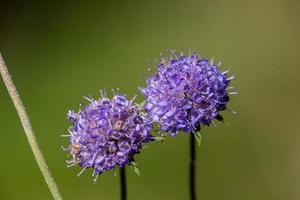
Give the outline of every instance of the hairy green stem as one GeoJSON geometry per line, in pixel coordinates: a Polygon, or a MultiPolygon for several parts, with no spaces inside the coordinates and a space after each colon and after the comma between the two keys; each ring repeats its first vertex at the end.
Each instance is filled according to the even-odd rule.
{"type": "Polygon", "coordinates": [[[6,87],[15,107],[27,137],[30,146],[37,163],[45,180],[52,195],[55,200],[62,200],[62,198],[60,194],[57,186],[54,180],[48,167],[41,151],[36,140],[34,133],[24,106],[17,91],[15,86],[9,73],[6,65],[0,53],[0,72],[6,87]]]}

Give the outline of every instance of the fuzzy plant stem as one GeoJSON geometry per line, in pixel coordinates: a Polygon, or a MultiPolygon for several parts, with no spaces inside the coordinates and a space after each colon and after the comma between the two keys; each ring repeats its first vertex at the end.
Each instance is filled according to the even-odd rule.
{"type": "Polygon", "coordinates": [[[194,133],[190,133],[190,167],[189,181],[190,197],[191,200],[196,200],[196,146],[195,137],[194,133]]]}
{"type": "Polygon", "coordinates": [[[32,151],[37,163],[52,195],[55,200],[62,200],[62,198],[55,182],[48,167],[41,151],[36,140],[33,130],[30,123],[29,118],[25,110],[25,108],[22,102],[15,86],[9,73],[6,65],[3,58],[2,57],[0,53],[0,72],[6,87],[15,107],[23,127],[28,141],[32,151]]]}
{"type": "Polygon", "coordinates": [[[126,174],[125,167],[121,167],[123,168],[120,168],[120,178],[121,194],[121,200],[126,200],[127,198],[127,191],[126,178],[126,174]]]}

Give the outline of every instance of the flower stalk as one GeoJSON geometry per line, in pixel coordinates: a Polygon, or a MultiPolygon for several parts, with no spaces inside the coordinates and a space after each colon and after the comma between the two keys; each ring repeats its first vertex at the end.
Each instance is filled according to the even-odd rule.
{"type": "Polygon", "coordinates": [[[190,135],[190,170],[189,183],[190,199],[192,200],[196,200],[196,146],[195,135],[192,133],[188,134],[190,135]]]}
{"type": "Polygon", "coordinates": [[[127,200],[127,191],[126,176],[126,172],[125,167],[121,167],[120,170],[120,178],[121,194],[121,200],[127,200]]]}
{"type": "Polygon", "coordinates": [[[30,121],[20,97],[14,84],[8,70],[3,58],[0,53],[0,72],[6,87],[15,107],[21,122],[24,130],[31,149],[42,174],[47,185],[52,195],[55,200],[62,200],[62,198],[58,189],[57,185],[54,180],[44,158],[43,154],[40,149],[36,140],[34,132],[30,123],[30,121]]]}

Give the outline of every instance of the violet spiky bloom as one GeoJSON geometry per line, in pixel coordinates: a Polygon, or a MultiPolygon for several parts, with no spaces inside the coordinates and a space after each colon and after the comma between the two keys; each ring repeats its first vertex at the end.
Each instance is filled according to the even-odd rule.
{"type": "Polygon", "coordinates": [[[77,113],[69,110],[68,118],[73,125],[69,128],[70,136],[70,143],[69,150],[73,160],[67,161],[70,166],[78,164],[85,169],[90,167],[94,169],[94,175],[98,175],[105,171],[115,168],[116,166],[123,167],[127,164],[131,163],[135,154],[138,154],[143,144],[151,141],[154,139],[150,133],[152,129],[151,123],[146,114],[141,111],[141,107],[132,100],[128,101],[124,95],[116,95],[111,99],[107,98],[102,93],[102,98],[95,100],[87,98],[91,103],[77,113]]]}
{"type": "Polygon", "coordinates": [[[161,130],[169,132],[173,136],[182,131],[188,133],[193,132],[199,129],[201,125],[209,125],[215,118],[221,120],[223,119],[218,112],[226,109],[226,105],[229,101],[229,98],[227,90],[232,88],[228,87],[229,83],[234,77],[227,77],[226,72],[221,72],[218,66],[196,54],[186,56],[182,54],[177,56],[175,52],[173,57],[162,57],[161,61],[157,67],[157,73],[147,80],[147,87],[140,89],[146,99],[145,109],[153,120],[154,121],[159,123],[161,130]]]}

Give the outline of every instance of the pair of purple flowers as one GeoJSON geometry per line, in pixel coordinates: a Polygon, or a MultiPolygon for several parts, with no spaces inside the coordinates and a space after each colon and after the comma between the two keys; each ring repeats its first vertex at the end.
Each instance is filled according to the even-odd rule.
{"type": "Polygon", "coordinates": [[[135,103],[135,98],[128,100],[125,95],[115,94],[113,98],[109,98],[102,91],[100,100],[86,99],[91,103],[77,112],[69,111],[68,118],[72,125],[69,129],[70,137],[70,145],[68,149],[71,155],[71,160],[67,161],[68,166],[78,165],[83,168],[82,172],[87,168],[94,168],[93,175],[97,176],[105,171],[113,169],[118,166],[122,168],[127,164],[135,167],[134,157],[141,149],[144,144],[149,142],[154,141],[158,138],[151,134],[155,122],[161,130],[174,136],[180,132],[190,133],[194,133],[200,129],[201,125],[205,125],[209,126],[215,119],[223,121],[223,119],[219,112],[225,110],[226,106],[229,101],[229,94],[235,94],[235,92],[227,92],[233,87],[229,87],[229,82],[235,77],[228,77],[226,72],[221,72],[219,66],[202,58],[195,53],[187,56],[171,52],[169,56],[163,57],[157,67],[156,73],[147,80],[147,87],[140,89],[146,100],[144,105],[135,103]]]}

